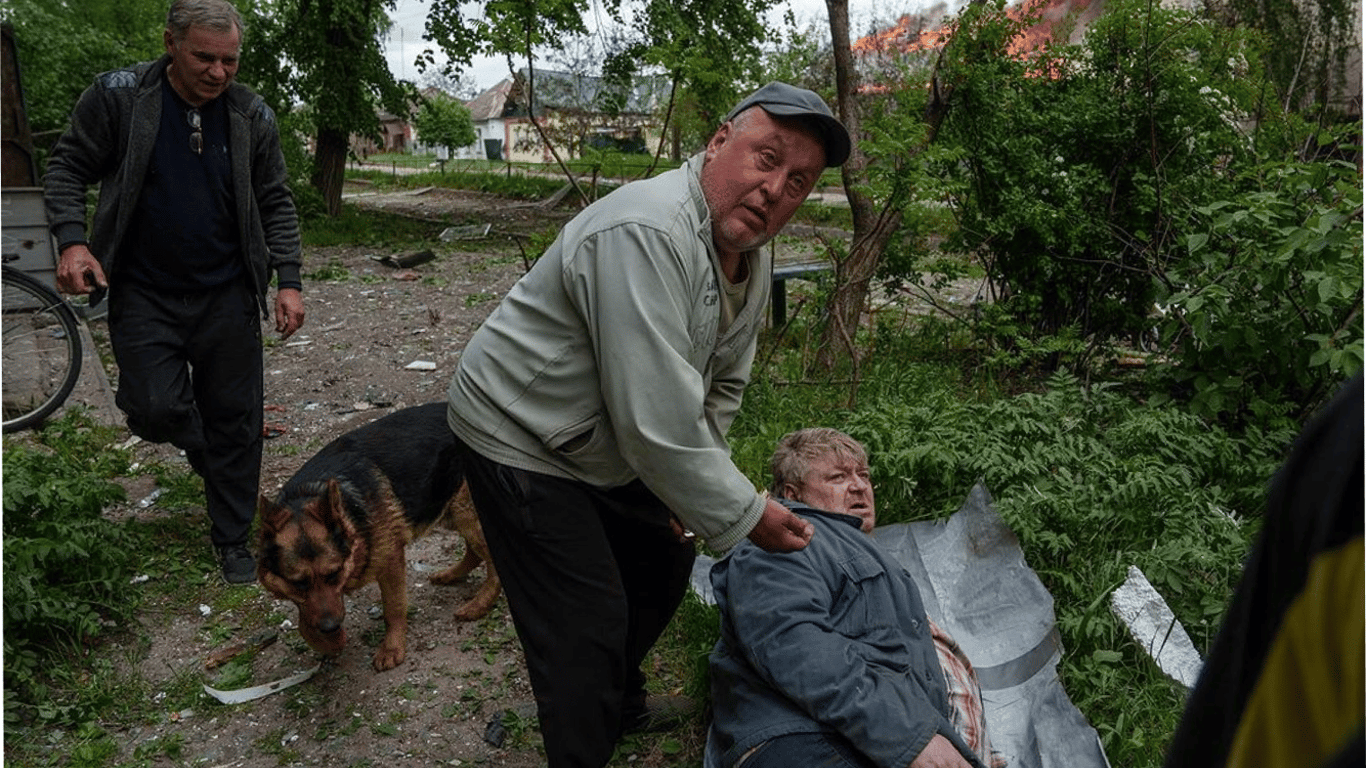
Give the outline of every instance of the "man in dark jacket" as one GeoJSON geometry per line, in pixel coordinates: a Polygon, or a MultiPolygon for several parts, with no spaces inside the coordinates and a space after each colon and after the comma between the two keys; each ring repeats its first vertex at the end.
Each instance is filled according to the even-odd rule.
{"type": "Polygon", "coordinates": [[[1171,743],[1164,765],[1169,768],[1357,768],[1366,759],[1366,565],[1363,530],[1363,424],[1363,378],[1357,374],[1305,428],[1269,487],[1263,526],[1171,743]]]}
{"type": "Polygon", "coordinates": [[[806,549],[772,554],[744,541],[712,568],[711,579],[721,616],[721,637],[710,659],[714,718],[708,745],[708,766],[759,768],[833,764],[874,768],[980,768],[991,755],[977,681],[960,648],[928,619],[918,588],[900,564],[869,536],[875,524],[874,496],[863,446],[837,430],[815,428],[791,433],[781,440],[772,461],[774,496],[816,528],[806,549]]]}
{"type": "Polygon", "coordinates": [[[108,322],[119,377],[116,399],[133,433],[150,441],[171,443],[184,450],[192,467],[204,480],[212,539],[228,583],[254,582],[256,565],[246,543],[258,493],[262,448],[263,373],[260,320],[272,271],[278,280],[274,315],[276,331],[286,338],[303,324],[298,224],[273,113],[256,94],[235,82],[243,30],[241,16],[227,0],[175,0],[169,9],[162,59],[99,75],[76,103],[70,126],[52,150],[44,182],[48,214],[59,248],[58,287],[68,294],[86,294],[110,288],[108,322]],[[101,187],[90,238],[86,234],[86,189],[97,182],[101,187]]]}

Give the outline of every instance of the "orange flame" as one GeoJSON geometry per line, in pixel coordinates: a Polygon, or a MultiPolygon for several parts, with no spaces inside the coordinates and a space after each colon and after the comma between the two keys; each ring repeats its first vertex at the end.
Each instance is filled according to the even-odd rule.
{"type": "MultiPolygon", "coordinates": [[[[859,55],[902,54],[938,50],[944,43],[948,29],[939,22],[932,23],[923,15],[907,14],[900,17],[894,26],[863,37],[851,44],[851,50],[859,55]]],[[[1070,16],[1081,16],[1091,4],[1091,0],[1026,0],[1019,4],[1006,7],[1007,17],[1018,21],[1030,13],[1038,10],[1038,21],[1025,29],[1008,44],[1008,51],[1013,57],[1024,58],[1051,40],[1060,23],[1070,16]]]]}

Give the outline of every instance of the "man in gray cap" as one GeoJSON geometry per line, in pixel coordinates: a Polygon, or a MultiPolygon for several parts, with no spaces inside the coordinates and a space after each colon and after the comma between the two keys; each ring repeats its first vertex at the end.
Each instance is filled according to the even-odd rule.
{"type": "Polygon", "coordinates": [[[658,725],[664,701],[646,697],[641,664],[683,598],[694,557],[693,533],[721,552],[747,537],[765,551],[794,551],[807,546],[812,525],[760,493],[730,459],[726,437],[747,383],[768,299],[773,264],[760,248],[778,233],[813,189],[824,167],[842,164],[850,152],[849,134],[814,92],[773,82],[739,103],[701,151],[680,168],[624,187],[596,202],[568,223],[530,272],[516,284],[464,349],[449,391],[449,421],[461,444],[461,461],[525,651],[550,767],[606,765],[621,734],[658,725]]]}

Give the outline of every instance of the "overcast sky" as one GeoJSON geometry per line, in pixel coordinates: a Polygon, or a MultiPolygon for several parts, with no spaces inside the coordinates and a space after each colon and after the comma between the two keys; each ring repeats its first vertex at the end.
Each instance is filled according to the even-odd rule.
{"type": "MultiPolygon", "coordinates": [[[[387,47],[387,56],[391,70],[398,78],[420,82],[420,76],[413,62],[429,44],[422,37],[428,5],[427,0],[398,0],[394,18],[395,28],[387,47]]],[[[857,37],[866,32],[871,21],[893,20],[903,13],[914,11],[921,4],[915,0],[849,0],[851,35],[857,37]]],[[[786,9],[791,8],[800,24],[816,23],[824,27],[828,23],[825,0],[783,0],[771,16],[773,26],[780,26],[786,9]]],[[[505,59],[477,58],[468,72],[480,90],[490,87],[509,75],[505,59]]]]}

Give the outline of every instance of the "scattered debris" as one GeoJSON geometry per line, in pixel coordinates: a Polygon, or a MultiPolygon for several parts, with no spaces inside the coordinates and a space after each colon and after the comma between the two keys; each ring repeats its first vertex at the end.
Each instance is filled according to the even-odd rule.
{"type": "Polygon", "coordinates": [[[155,502],[164,492],[163,488],[157,487],[151,491],[148,495],[141,499],[138,503],[139,508],[145,509],[153,505],[155,502]]]}
{"type": "Polygon", "coordinates": [[[441,232],[438,237],[444,242],[451,242],[456,240],[479,239],[487,236],[492,228],[490,223],[449,227],[441,232]]]}
{"type": "Polygon", "coordinates": [[[212,608],[205,604],[200,604],[198,607],[199,611],[203,617],[209,617],[212,613],[212,608]]]}
{"type": "Polygon", "coordinates": [[[1202,660],[1185,630],[1161,596],[1152,586],[1138,567],[1130,565],[1125,582],[1111,594],[1111,611],[1125,624],[1136,641],[1156,662],[1161,670],[1170,677],[1188,688],[1194,687],[1202,666],[1202,660]]]}
{"type": "Polygon", "coordinates": [[[250,650],[259,650],[269,646],[278,639],[278,630],[269,628],[260,631],[246,640],[238,641],[211,652],[205,661],[205,669],[210,670],[222,665],[238,655],[250,650]]]}
{"type": "Polygon", "coordinates": [[[417,360],[410,363],[405,366],[405,370],[432,371],[436,370],[436,363],[431,361],[421,360],[417,360]]]}
{"type": "Polygon", "coordinates": [[[432,250],[423,250],[402,254],[393,254],[381,257],[370,255],[371,259],[397,269],[413,267],[433,260],[436,256],[432,250]]]}
{"type": "Polygon", "coordinates": [[[257,699],[288,688],[310,679],[321,667],[321,663],[311,669],[277,681],[232,691],[222,691],[211,687],[206,684],[202,687],[206,693],[224,704],[238,704],[257,699]]]}

